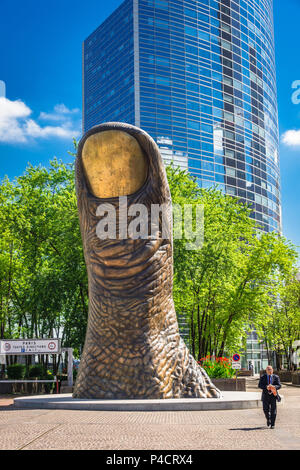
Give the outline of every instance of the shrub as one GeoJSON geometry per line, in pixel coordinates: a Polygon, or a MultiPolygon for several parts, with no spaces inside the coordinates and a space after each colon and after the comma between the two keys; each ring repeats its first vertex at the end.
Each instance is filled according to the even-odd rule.
{"type": "MultiPolygon", "coordinates": [[[[55,383],[46,383],[44,384],[45,392],[48,393],[52,392],[54,391],[56,386],[55,383]]],[[[54,379],[54,375],[53,375],[52,371],[48,370],[44,371],[42,378],[45,380],[52,380],[54,379]]]]}
{"type": "Polygon", "coordinates": [[[11,365],[7,366],[7,373],[8,379],[15,380],[20,380],[24,378],[26,369],[25,365],[16,363],[16,364],[11,365]]]}
{"type": "Polygon", "coordinates": [[[45,370],[47,371],[44,371],[43,375],[43,379],[46,380],[53,380],[54,378],[53,372],[49,370],[45,370]]]}
{"type": "Polygon", "coordinates": [[[28,376],[30,378],[37,378],[41,379],[42,378],[44,374],[44,370],[42,365],[38,364],[37,365],[33,365],[29,367],[28,376]]]}

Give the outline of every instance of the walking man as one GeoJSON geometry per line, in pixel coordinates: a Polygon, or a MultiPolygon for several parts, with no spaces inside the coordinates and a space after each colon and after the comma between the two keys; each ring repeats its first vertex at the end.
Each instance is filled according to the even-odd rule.
{"type": "Polygon", "coordinates": [[[267,427],[271,426],[271,429],[274,429],[275,425],[276,416],[277,410],[277,392],[281,387],[280,379],[277,375],[273,374],[273,368],[269,364],[266,368],[266,373],[260,379],[258,387],[262,389],[262,394],[263,410],[267,420],[267,427]]]}

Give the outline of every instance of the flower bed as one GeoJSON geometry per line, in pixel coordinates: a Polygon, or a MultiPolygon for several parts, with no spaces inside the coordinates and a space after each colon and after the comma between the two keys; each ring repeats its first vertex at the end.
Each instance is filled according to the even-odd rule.
{"type": "Polygon", "coordinates": [[[205,356],[207,357],[201,359],[198,363],[206,372],[214,384],[219,390],[224,391],[246,391],[246,379],[244,378],[235,379],[236,374],[236,370],[231,367],[231,359],[224,357],[205,356]]]}
{"type": "Polygon", "coordinates": [[[204,369],[210,378],[215,379],[228,379],[233,378],[236,374],[236,370],[231,367],[231,360],[225,357],[206,356],[205,358],[201,358],[198,362],[200,366],[204,369]]]}

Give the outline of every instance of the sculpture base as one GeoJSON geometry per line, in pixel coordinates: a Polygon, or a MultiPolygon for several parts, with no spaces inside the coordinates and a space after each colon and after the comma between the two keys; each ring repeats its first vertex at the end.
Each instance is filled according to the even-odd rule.
{"type": "Polygon", "coordinates": [[[240,409],[261,408],[261,394],[254,392],[222,392],[222,398],[192,399],[172,399],[156,400],[152,399],[146,400],[115,400],[81,399],[74,399],[71,394],[45,395],[15,398],[14,403],[15,407],[19,408],[52,409],[75,410],[90,410],[113,411],[194,411],[217,410],[227,410],[240,409]]]}

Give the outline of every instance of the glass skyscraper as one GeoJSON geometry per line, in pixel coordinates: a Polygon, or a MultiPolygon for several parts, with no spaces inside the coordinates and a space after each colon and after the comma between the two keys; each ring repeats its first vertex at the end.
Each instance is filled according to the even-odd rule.
{"type": "Polygon", "coordinates": [[[125,0],[84,42],[83,54],[84,82],[83,102],[85,131],[97,124],[109,121],[121,121],[137,125],[149,133],[159,145],[165,162],[173,161],[196,177],[200,186],[209,187],[216,184],[225,192],[252,204],[254,217],[265,231],[281,231],[280,177],[278,147],[278,128],[272,0],[125,0]]]}

